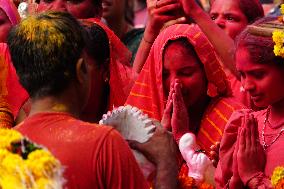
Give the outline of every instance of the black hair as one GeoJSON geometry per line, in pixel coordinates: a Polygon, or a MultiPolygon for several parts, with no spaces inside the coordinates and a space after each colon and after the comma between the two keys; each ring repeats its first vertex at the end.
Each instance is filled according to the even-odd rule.
{"type": "MultiPolygon", "coordinates": [[[[275,43],[273,41],[271,36],[259,35],[254,33],[250,30],[250,26],[240,33],[240,34],[236,39],[236,48],[245,47],[248,52],[250,56],[251,60],[259,64],[270,64],[278,66],[280,68],[284,68],[284,60],[283,58],[279,56],[275,56],[274,51],[273,53],[275,43]]],[[[264,23],[265,24],[275,20],[278,18],[272,17],[265,17],[255,22],[252,26],[257,26],[262,27],[264,23]]]]}
{"type": "Polygon", "coordinates": [[[83,25],[85,30],[88,35],[88,39],[86,42],[86,52],[87,52],[89,56],[93,57],[96,61],[97,66],[108,63],[108,61],[106,61],[110,59],[110,52],[109,41],[108,37],[106,33],[102,27],[94,23],[89,23],[86,21],[84,22],[83,20],[83,25]]]}
{"type": "Polygon", "coordinates": [[[76,76],[76,64],[81,55],[85,45],[85,35],[83,27],[79,23],[73,16],[66,12],[47,12],[37,15],[31,16],[25,19],[18,25],[11,30],[8,36],[8,43],[13,63],[19,77],[20,82],[32,98],[50,95],[56,95],[63,91],[76,76]]]}

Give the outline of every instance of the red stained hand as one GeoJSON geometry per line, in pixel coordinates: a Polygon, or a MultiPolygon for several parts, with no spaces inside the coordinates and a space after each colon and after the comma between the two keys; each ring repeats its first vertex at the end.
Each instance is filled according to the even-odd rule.
{"type": "Polygon", "coordinates": [[[171,83],[171,87],[166,107],[164,111],[163,117],[161,122],[164,127],[171,131],[172,131],[174,137],[177,142],[178,143],[181,137],[186,133],[190,132],[189,129],[189,119],[187,109],[183,100],[183,97],[181,91],[181,85],[177,79],[171,83]]]}
{"type": "Polygon", "coordinates": [[[246,114],[244,118],[243,125],[239,133],[238,138],[238,142],[239,148],[237,154],[238,173],[239,173],[241,179],[245,185],[246,185],[249,180],[256,174],[260,172],[263,172],[266,161],[265,160],[265,154],[263,149],[259,141],[258,125],[255,119],[252,114],[246,114]]]}
{"type": "Polygon", "coordinates": [[[167,103],[165,109],[163,113],[163,117],[162,118],[161,123],[164,127],[165,128],[169,131],[172,131],[171,124],[171,120],[173,109],[173,102],[172,95],[174,92],[174,84],[176,83],[172,82],[171,85],[169,95],[167,101],[167,103]]]}
{"type": "Polygon", "coordinates": [[[149,15],[148,20],[144,35],[145,40],[153,42],[158,35],[160,31],[166,23],[175,23],[182,22],[185,20],[179,19],[182,16],[177,14],[181,9],[181,5],[179,1],[180,0],[147,0],[147,4],[148,14],[149,15]],[[174,21],[175,22],[170,22],[170,21],[174,21]]]}
{"type": "Polygon", "coordinates": [[[189,118],[186,106],[185,105],[181,91],[181,85],[178,80],[175,80],[174,89],[174,93],[172,94],[173,104],[173,110],[171,122],[172,130],[174,137],[177,142],[179,142],[180,138],[186,133],[190,132],[189,129],[189,118]]]}

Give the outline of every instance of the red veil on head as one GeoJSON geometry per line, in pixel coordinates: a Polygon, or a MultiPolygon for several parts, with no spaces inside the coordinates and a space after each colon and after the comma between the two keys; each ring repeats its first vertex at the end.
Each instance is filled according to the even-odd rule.
{"type": "Polygon", "coordinates": [[[171,26],[164,30],[156,39],[152,47],[148,58],[140,74],[131,91],[126,103],[139,108],[152,117],[156,119],[161,120],[166,99],[163,92],[162,69],[163,65],[162,58],[165,46],[170,40],[174,40],[180,38],[186,38],[193,46],[199,58],[204,65],[205,70],[208,82],[208,90],[207,92],[210,97],[225,96],[231,94],[231,90],[230,85],[212,46],[206,37],[202,32],[197,25],[180,24],[171,26]]]}
{"type": "MultiPolygon", "coordinates": [[[[131,52],[127,48],[114,33],[112,30],[111,30],[104,24],[99,20],[95,18],[91,18],[85,19],[80,20],[84,25],[96,24],[100,26],[106,33],[108,37],[109,41],[110,55],[110,63],[109,67],[110,73],[109,83],[110,87],[109,104],[109,108],[120,106],[124,104],[126,100],[134,81],[134,76],[131,67],[130,68],[131,52]]],[[[94,107],[89,107],[92,108],[94,107]]]]}

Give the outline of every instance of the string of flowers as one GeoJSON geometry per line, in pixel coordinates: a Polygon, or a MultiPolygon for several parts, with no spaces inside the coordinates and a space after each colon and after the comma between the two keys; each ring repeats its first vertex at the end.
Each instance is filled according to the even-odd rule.
{"type": "MultiPolygon", "coordinates": [[[[272,38],[275,44],[274,47],[274,52],[275,56],[279,56],[284,58],[284,49],[283,45],[284,41],[284,32],[281,30],[278,29],[276,30],[272,33],[272,38]]],[[[280,9],[280,11],[282,15],[278,17],[278,21],[282,22],[283,24],[284,20],[284,4],[281,4],[280,9]]]]}
{"type": "Polygon", "coordinates": [[[280,30],[275,30],[272,34],[272,38],[275,44],[274,47],[274,52],[275,56],[280,56],[284,58],[284,49],[283,45],[284,41],[284,32],[280,30]]]}
{"type": "Polygon", "coordinates": [[[0,185],[0,189],[62,189],[65,182],[63,178],[63,169],[59,161],[47,150],[33,143],[24,137],[18,132],[14,130],[6,129],[0,129],[0,185]]]}
{"type": "Polygon", "coordinates": [[[271,182],[275,189],[280,189],[284,188],[284,167],[280,166],[275,168],[271,177],[271,182]]]}

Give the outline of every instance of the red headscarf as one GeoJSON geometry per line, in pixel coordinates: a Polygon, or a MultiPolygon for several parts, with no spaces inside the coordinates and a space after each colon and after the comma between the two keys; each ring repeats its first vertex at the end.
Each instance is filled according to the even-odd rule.
{"type": "MultiPolygon", "coordinates": [[[[130,66],[131,52],[127,48],[113,32],[105,25],[99,20],[94,18],[81,20],[84,24],[88,25],[91,24],[96,24],[100,26],[106,33],[108,37],[109,41],[110,57],[109,69],[110,73],[109,83],[110,87],[109,102],[109,108],[120,106],[124,104],[126,100],[134,81],[134,78],[132,70],[130,66]]],[[[89,107],[92,108],[94,107],[89,107]]]]}
{"type": "Polygon", "coordinates": [[[227,95],[231,93],[230,85],[215,53],[213,48],[206,37],[196,25],[179,24],[169,27],[160,34],[155,41],[152,47],[148,58],[137,80],[134,85],[128,98],[126,104],[129,104],[138,107],[150,116],[156,119],[161,120],[164,108],[164,103],[166,100],[163,90],[162,71],[163,64],[162,61],[162,57],[165,46],[170,40],[174,40],[180,38],[186,38],[193,46],[199,58],[204,65],[205,70],[208,82],[208,96],[213,97],[227,95]]]}

